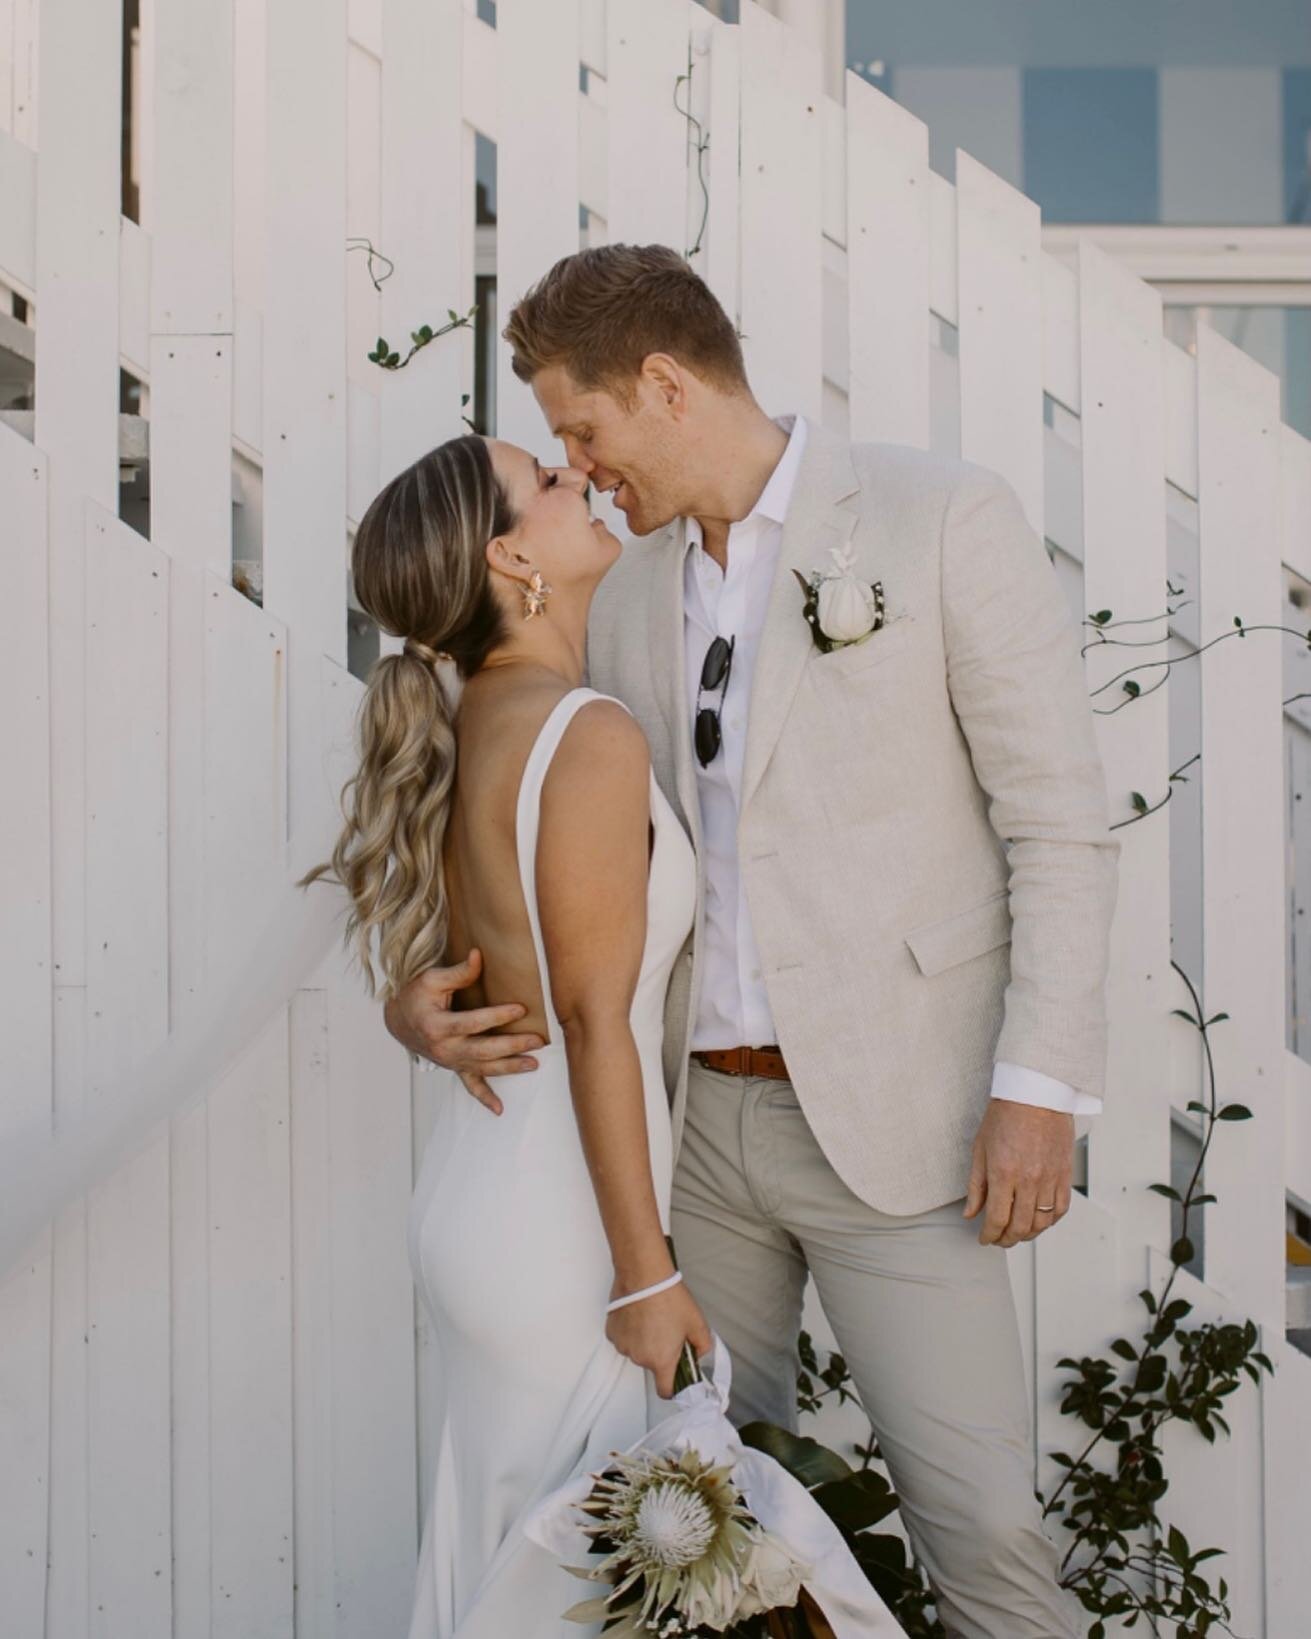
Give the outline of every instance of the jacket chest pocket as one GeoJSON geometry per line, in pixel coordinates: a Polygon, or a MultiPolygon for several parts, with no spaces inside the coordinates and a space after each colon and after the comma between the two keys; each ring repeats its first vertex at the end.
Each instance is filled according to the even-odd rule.
{"type": "Polygon", "coordinates": [[[821,679],[838,680],[858,675],[904,653],[912,640],[914,619],[902,614],[861,641],[823,654],[815,654],[810,662],[816,676],[821,679]]]}

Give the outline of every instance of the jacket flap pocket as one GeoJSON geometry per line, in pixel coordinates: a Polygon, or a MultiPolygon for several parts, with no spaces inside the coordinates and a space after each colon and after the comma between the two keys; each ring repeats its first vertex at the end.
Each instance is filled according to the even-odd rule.
{"type": "Polygon", "coordinates": [[[964,911],[914,929],[904,936],[921,973],[930,975],[1008,942],[1011,937],[1011,920],[1008,889],[1004,889],[964,911]]]}

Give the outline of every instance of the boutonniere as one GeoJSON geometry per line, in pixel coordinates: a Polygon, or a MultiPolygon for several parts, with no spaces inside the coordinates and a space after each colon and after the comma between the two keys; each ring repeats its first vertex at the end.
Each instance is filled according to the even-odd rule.
{"type": "Polygon", "coordinates": [[[803,614],[812,631],[815,644],[822,653],[863,642],[884,624],[884,601],[882,583],[865,584],[857,578],[854,553],[849,543],[841,547],[831,547],[829,554],[835,567],[829,573],[814,569],[808,578],[793,569],[804,596],[803,614]]]}

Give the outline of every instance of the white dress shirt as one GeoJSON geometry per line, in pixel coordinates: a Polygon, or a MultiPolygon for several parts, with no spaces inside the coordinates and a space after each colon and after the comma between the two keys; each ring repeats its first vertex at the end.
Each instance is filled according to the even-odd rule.
{"type": "MultiPolygon", "coordinates": [[[[776,1034],[742,878],[737,840],[748,705],[759,647],[780,550],[783,524],[807,438],[805,419],[797,415],[786,448],[748,517],[729,525],[725,573],[704,549],[698,521],[687,518],[684,593],[687,700],[694,725],[701,672],[706,652],[716,636],[736,639],[727,687],[707,693],[701,704],[719,708],[722,746],[708,767],[696,766],[706,885],[700,1000],[691,1041],[693,1051],[775,1044],[776,1034]]],[[[1028,1067],[998,1061],[994,1067],[992,1096],[1081,1115],[1101,1112],[1102,1100],[1028,1067]]]]}

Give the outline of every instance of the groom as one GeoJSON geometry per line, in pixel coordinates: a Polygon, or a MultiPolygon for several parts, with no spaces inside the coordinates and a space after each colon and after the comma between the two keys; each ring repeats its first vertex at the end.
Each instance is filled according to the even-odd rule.
{"type": "MultiPolygon", "coordinates": [[[[734,325],[678,253],[662,247],[609,246],[564,259],[515,307],[504,335],[569,463],[614,498],[636,537],[598,591],[589,629],[590,684],[626,702],[648,734],[657,778],[697,848],[699,888],[696,928],[669,987],[664,1050],[676,1145],[672,1232],[688,1283],[735,1360],[733,1417],[795,1425],[796,1343],[809,1271],[875,1431],[947,1632],[965,1639],[1070,1639],[1080,1627],[1034,1501],[1027,1392],[1006,1259],[996,1252],[1047,1231],[1069,1208],[1075,1115],[1100,1109],[1105,1053],[1104,987],[1117,862],[1075,625],[1044,549],[1006,480],[985,468],[891,444],[850,445],[800,417],[771,421],[751,395],[734,325]],[[843,573],[823,596],[811,622],[801,581],[843,573]]],[[[485,1077],[530,1067],[535,1038],[490,1035],[522,1010],[452,1011],[450,998],[474,973],[469,963],[423,974],[387,1006],[387,1027],[406,1045],[459,1072],[472,1093],[498,1108],[485,1077]]]]}

